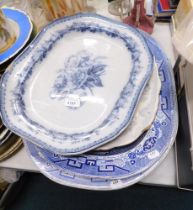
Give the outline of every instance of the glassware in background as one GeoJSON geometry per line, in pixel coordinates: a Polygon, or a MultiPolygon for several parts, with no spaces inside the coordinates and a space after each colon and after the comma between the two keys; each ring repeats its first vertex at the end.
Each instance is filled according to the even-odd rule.
{"type": "Polygon", "coordinates": [[[42,0],[43,6],[45,7],[47,18],[50,22],[51,21],[55,19],[62,18],[60,17],[72,15],[79,12],[83,12],[86,11],[86,1],[84,0],[54,0],[56,1],[50,0],[42,0]]]}
{"type": "Polygon", "coordinates": [[[90,11],[90,7],[88,7],[87,2],[87,0],[31,0],[33,1],[29,1],[29,6],[30,14],[31,18],[35,25],[38,32],[43,26],[44,26],[48,23],[56,19],[66,16],[73,15],[80,12],[85,12],[90,11]]]}
{"type": "Polygon", "coordinates": [[[131,0],[116,0],[112,2],[109,5],[108,9],[109,13],[113,14],[111,15],[120,16],[122,20],[124,16],[129,14],[129,13],[131,9],[131,0]]]}
{"type": "Polygon", "coordinates": [[[6,52],[5,51],[9,48],[10,48],[15,41],[16,40],[16,36],[11,26],[11,25],[4,15],[1,9],[0,10],[0,53],[6,52]]]}

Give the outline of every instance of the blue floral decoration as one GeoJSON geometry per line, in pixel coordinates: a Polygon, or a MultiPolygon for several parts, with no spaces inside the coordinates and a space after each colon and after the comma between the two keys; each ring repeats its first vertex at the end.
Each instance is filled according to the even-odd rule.
{"type": "Polygon", "coordinates": [[[143,146],[143,150],[145,151],[149,150],[154,147],[154,145],[156,142],[156,137],[151,137],[147,140],[146,140],[143,146]]]}
{"type": "Polygon", "coordinates": [[[106,57],[99,56],[97,57],[85,50],[83,50],[74,55],[72,55],[65,60],[64,63],[64,67],[57,72],[57,76],[51,91],[50,96],[51,98],[56,99],[56,98],[60,100],[65,98],[68,94],[76,94],[79,96],[87,95],[89,92],[93,95],[93,88],[98,87],[103,87],[102,80],[101,82],[101,77],[105,72],[106,65],[103,62],[105,58],[106,57]]]}

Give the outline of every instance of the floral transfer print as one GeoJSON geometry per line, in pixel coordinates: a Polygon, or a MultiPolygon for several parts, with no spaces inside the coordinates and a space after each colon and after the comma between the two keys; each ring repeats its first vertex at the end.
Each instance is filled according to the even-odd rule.
{"type": "Polygon", "coordinates": [[[101,77],[105,72],[106,64],[104,64],[105,57],[99,56],[95,56],[91,53],[87,51],[83,50],[74,55],[72,55],[68,58],[66,59],[64,63],[64,67],[57,72],[57,76],[53,86],[51,90],[50,97],[53,99],[57,99],[61,100],[63,99],[70,94],[74,94],[80,96],[91,94],[93,95],[93,89],[97,87],[103,87],[103,83],[102,82],[101,77]]]}

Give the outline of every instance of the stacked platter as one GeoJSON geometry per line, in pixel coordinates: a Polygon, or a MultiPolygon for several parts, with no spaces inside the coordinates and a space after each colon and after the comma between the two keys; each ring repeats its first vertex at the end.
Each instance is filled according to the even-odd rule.
{"type": "Polygon", "coordinates": [[[22,146],[23,145],[22,140],[21,138],[17,136],[6,128],[3,124],[1,120],[0,121],[0,161],[2,161],[8,158],[17,152],[22,146]]]}
{"type": "Polygon", "coordinates": [[[149,35],[123,24],[98,15],[88,14],[80,14],[57,20],[46,26],[29,46],[12,64],[2,76],[0,97],[1,105],[1,114],[4,124],[11,130],[23,138],[28,152],[43,174],[54,181],[64,185],[87,189],[100,190],[109,190],[123,188],[139,181],[152,171],[164,158],[173,144],[177,130],[178,123],[175,90],[174,80],[169,62],[161,48],[157,44],[149,35]]]}

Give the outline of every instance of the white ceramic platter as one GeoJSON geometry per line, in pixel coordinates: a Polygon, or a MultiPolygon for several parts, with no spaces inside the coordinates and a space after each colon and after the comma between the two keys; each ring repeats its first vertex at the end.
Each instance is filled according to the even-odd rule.
{"type": "Polygon", "coordinates": [[[116,147],[124,146],[133,142],[138,139],[139,136],[146,130],[150,127],[156,115],[157,109],[158,109],[159,99],[159,94],[161,87],[161,83],[158,72],[157,65],[155,64],[154,70],[150,79],[147,85],[146,86],[135,112],[131,123],[119,137],[113,141],[102,146],[96,149],[99,150],[108,150],[112,149],[116,147]]]}
{"type": "Polygon", "coordinates": [[[56,153],[66,155],[79,154],[95,148],[112,140],[120,134],[127,126],[131,121],[134,111],[146,84],[150,78],[153,70],[153,58],[145,41],[141,34],[133,28],[101,16],[89,14],[77,14],[79,15],[64,18],[56,21],[47,26],[36,38],[33,42],[22,55],[18,57],[2,77],[1,86],[1,113],[3,121],[10,130],[38,145],[56,153]]]}

